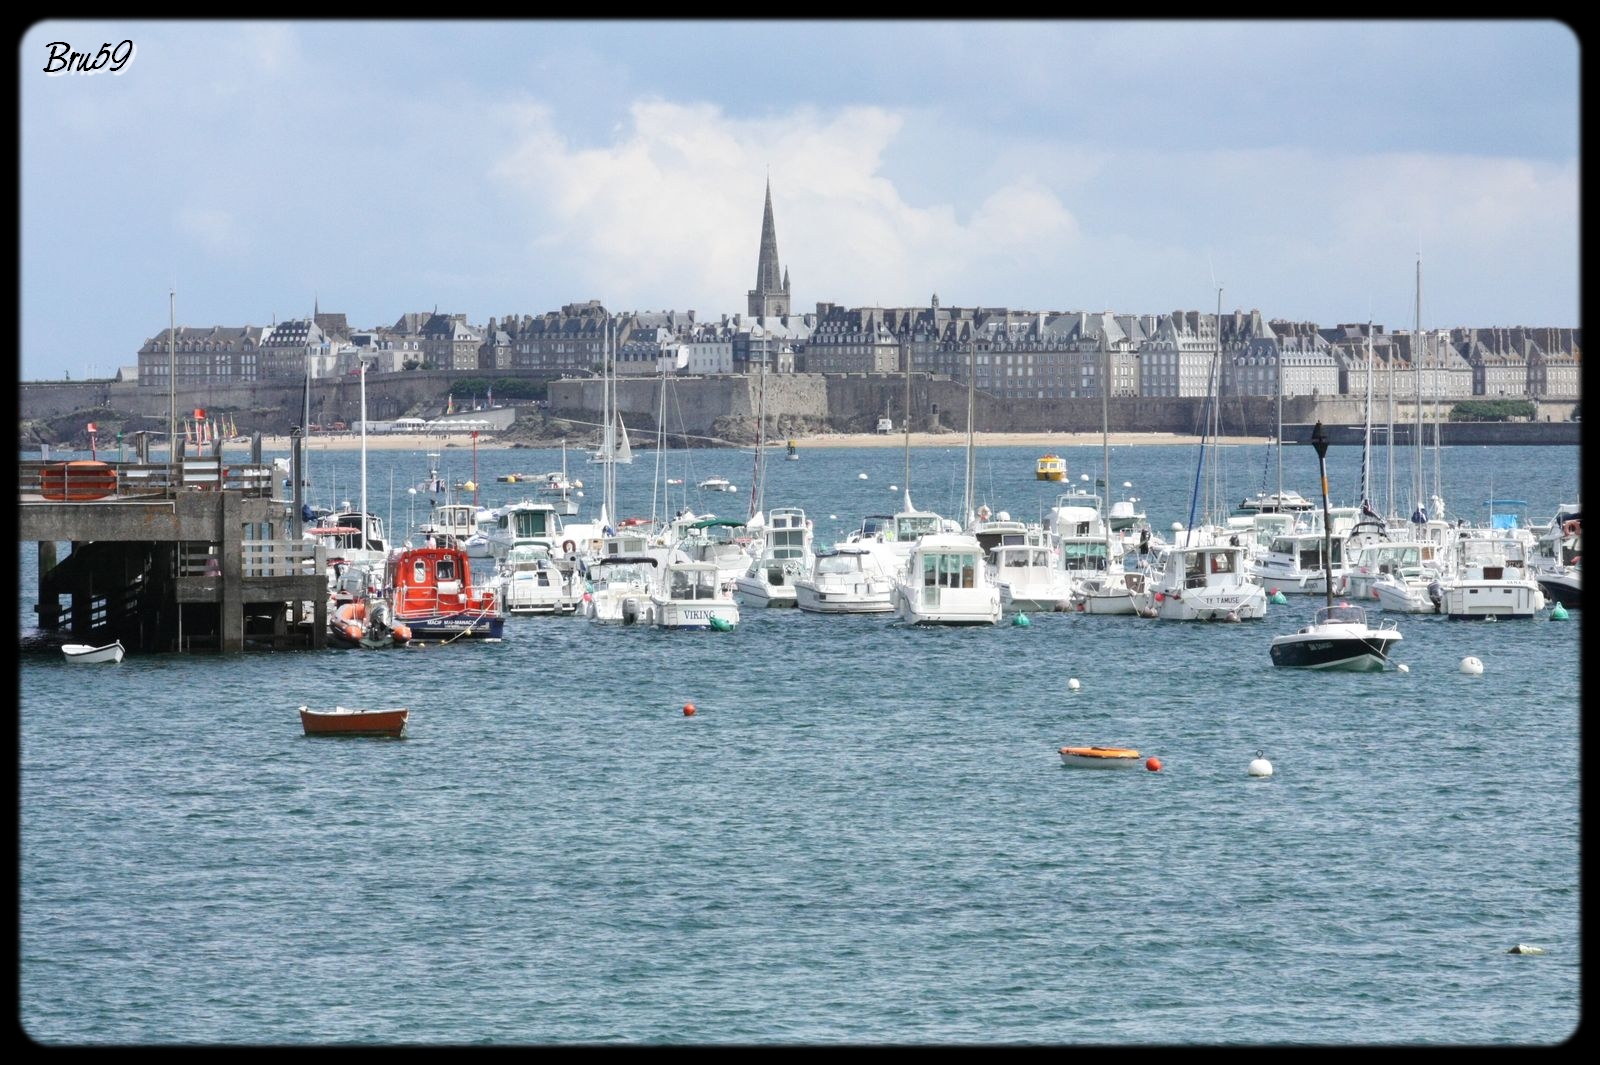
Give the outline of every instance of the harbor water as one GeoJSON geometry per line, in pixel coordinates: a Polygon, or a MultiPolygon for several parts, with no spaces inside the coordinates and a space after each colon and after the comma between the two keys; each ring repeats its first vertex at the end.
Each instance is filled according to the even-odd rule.
{"type": "MultiPolygon", "coordinates": [[[[36,626],[34,545],[20,549],[18,1024],[40,1045],[586,1044],[1559,1045],[1581,1023],[1579,658],[1581,615],[1482,624],[1400,615],[1399,672],[1326,675],[1273,668],[1269,640],[1306,623],[1322,598],[1292,595],[1262,620],[1233,624],[1036,613],[1031,625],[922,630],[882,617],[747,610],[733,632],[663,632],[563,618],[510,618],[503,642],[366,651],[134,655],[115,666],[70,666],[36,626]],[[306,738],[295,711],[300,704],[411,708],[405,739],[306,738]],[[1162,765],[1096,772],[1062,765],[1059,746],[1131,746],[1162,765]],[[1260,750],[1274,774],[1247,773],[1260,750]]],[[[904,501],[906,456],[898,449],[808,449],[793,463],[777,448],[765,465],[765,506],[803,506],[822,545],[904,501]]],[[[1486,521],[1488,499],[1516,496],[1537,521],[1578,497],[1578,448],[1452,447],[1441,450],[1441,492],[1454,515],[1486,521]]],[[[743,518],[755,462],[748,450],[637,452],[618,472],[619,517],[690,509],[743,518]],[[739,490],[702,497],[693,486],[715,474],[739,490]]],[[[425,519],[432,495],[406,491],[436,468],[449,483],[474,477],[485,507],[525,495],[496,476],[560,468],[560,451],[370,452],[367,502],[399,534],[425,519]]],[[[1133,494],[1158,530],[1191,518],[1196,447],[1113,447],[1111,499],[1133,494]]],[[[1038,449],[979,448],[976,500],[1036,521],[1066,486],[1033,479],[1038,449]]],[[[956,436],[949,447],[912,450],[909,488],[918,507],[957,513],[966,457],[956,436]]],[[[1277,487],[1276,456],[1260,445],[1218,452],[1222,503],[1277,487]]],[[[359,499],[358,453],[312,452],[313,501],[359,499]]],[[[1327,462],[1334,503],[1358,501],[1360,450],[1333,448],[1327,462]]],[[[1284,487],[1319,498],[1315,453],[1284,449],[1284,487]]],[[[1063,449],[1071,481],[1105,476],[1097,447],[1063,449]]],[[[585,480],[584,518],[598,505],[600,470],[569,451],[569,472],[585,480]]],[[[1410,510],[1411,454],[1396,458],[1397,509],[1410,510]]]]}

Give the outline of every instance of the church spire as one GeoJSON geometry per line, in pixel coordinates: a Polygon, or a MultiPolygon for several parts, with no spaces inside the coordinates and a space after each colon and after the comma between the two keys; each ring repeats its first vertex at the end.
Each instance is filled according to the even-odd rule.
{"type": "Polygon", "coordinates": [[[756,287],[748,293],[748,312],[753,317],[781,316],[790,312],[788,274],[780,268],[776,238],[769,176],[766,185],[765,202],[757,270],[756,287]]]}

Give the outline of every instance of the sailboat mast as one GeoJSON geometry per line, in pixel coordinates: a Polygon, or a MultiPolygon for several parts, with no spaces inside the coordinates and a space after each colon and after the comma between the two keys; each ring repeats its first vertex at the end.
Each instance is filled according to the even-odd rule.
{"type": "Polygon", "coordinates": [[[367,409],[365,384],[366,362],[363,357],[359,362],[359,389],[361,413],[361,438],[360,521],[360,541],[362,550],[366,551],[370,546],[368,539],[367,460],[367,409]]]}
{"type": "Polygon", "coordinates": [[[1109,339],[1102,329],[1101,339],[1105,349],[1102,386],[1102,437],[1104,490],[1105,494],[1102,500],[1102,505],[1106,513],[1109,513],[1109,496],[1111,491],[1109,467],[1109,433],[1108,396],[1111,386],[1111,356],[1109,339]]]}
{"type": "Polygon", "coordinates": [[[602,346],[603,374],[604,429],[602,450],[603,460],[602,468],[604,520],[615,524],[619,516],[616,510],[616,473],[615,469],[616,445],[615,421],[617,417],[615,395],[613,386],[614,360],[611,350],[612,338],[612,320],[609,311],[606,315],[602,346]]]}
{"type": "MultiPolygon", "coordinates": [[[[906,340],[902,337],[901,346],[901,354],[904,370],[904,442],[903,447],[904,473],[903,477],[904,509],[909,512],[913,509],[909,490],[910,468],[909,448],[911,429],[911,364],[909,348],[906,340]]],[[[972,372],[969,366],[969,377],[972,372]]]]}
{"type": "Polygon", "coordinates": [[[967,401],[967,431],[964,496],[963,501],[963,528],[970,529],[975,519],[974,506],[975,455],[974,450],[975,372],[975,336],[969,343],[969,355],[967,401]]]}
{"type": "Polygon", "coordinates": [[[1283,501],[1283,459],[1282,438],[1283,416],[1283,365],[1285,353],[1282,344],[1279,344],[1275,361],[1276,373],[1276,417],[1277,423],[1275,441],[1277,480],[1277,500],[1280,507],[1283,501]]]}
{"type": "Polygon", "coordinates": [[[1421,260],[1419,255],[1416,267],[1416,287],[1415,320],[1413,339],[1414,403],[1415,407],[1414,467],[1413,488],[1415,513],[1424,507],[1422,420],[1422,341],[1420,323],[1421,285],[1421,260]]]}
{"type": "Polygon", "coordinates": [[[175,384],[176,371],[175,350],[175,287],[169,291],[169,410],[168,463],[174,465],[177,461],[176,413],[175,384]]]}
{"type": "MultiPolygon", "coordinates": [[[[656,504],[658,489],[661,489],[665,437],[664,422],[666,378],[666,362],[662,359],[661,366],[660,391],[658,406],[658,426],[656,456],[656,467],[652,487],[652,506],[651,515],[652,525],[656,523],[656,504]]],[[[663,491],[664,511],[670,509],[670,504],[666,503],[663,491]]]]}
{"type": "Polygon", "coordinates": [[[1366,400],[1363,460],[1360,503],[1368,505],[1371,479],[1372,417],[1373,382],[1372,377],[1372,324],[1370,319],[1367,326],[1366,347],[1366,400]]]}
{"type": "Polygon", "coordinates": [[[766,367],[765,354],[763,351],[758,388],[756,450],[749,505],[748,517],[753,519],[764,507],[762,478],[764,459],[764,402],[766,367]]]}
{"type": "Polygon", "coordinates": [[[1395,384],[1394,379],[1395,347],[1392,341],[1388,346],[1388,356],[1386,360],[1387,396],[1387,424],[1385,440],[1385,446],[1387,462],[1386,517],[1396,517],[1394,460],[1395,442],[1394,438],[1395,416],[1395,384]]]}

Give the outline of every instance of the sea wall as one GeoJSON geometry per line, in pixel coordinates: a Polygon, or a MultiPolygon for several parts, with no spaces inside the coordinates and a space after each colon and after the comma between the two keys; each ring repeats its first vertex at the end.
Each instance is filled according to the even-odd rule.
{"type": "MultiPolygon", "coordinates": [[[[899,432],[907,409],[907,379],[901,374],[777,374],[765,376],[727,375],[670,378],[664,391],[667,430],[714,436],[719,419],[752,419],[759,404],[771,418],[803,421],[845,432],[870,432],[886,414],[899,432]]],[[[1211,421],[1205,398],[1113,398],[1103,406],[1099,399],[1006,399],[979,392],[973,396],[974,424],[978,431],[1047,432],[1099,432],[1104,418],[1111,432],[1202,433],[1211,421]]],[[[21,382],[18,414],[25,421],[103,410],[165,421],[170,408],[166,391],[117,382],[21,382]]],[[[303,419],[304,389],[300,382],[283,381],[209,387],[177,396],[177,414],[182,419],[198,407],[232,414],[241,430],[281,434],[303,419]]],[[[467,375],[495,380],[523,376],[513,372],[412,371],[367,376],[367,415],[376,422],[407,416],[436,417],[444,411],[451,384],[467,375]]],[[[1582,426],[1570,421],[1575,403],[1538,403],[1535,423],[1447,423],[1447,442],[1578,442],[1582,426]],[[1470,424],[1485,430],[1470,439],[1461,435],[1470,424]]],[[[965,384],[939,376],[911,375],[909,405],[914,430],[965,431],[968,396],[965,384]]],[[[1292,424],[1308,441],[1310,424],[1361,426],[1365,419],[1365,401],[1352,397],[1296,396],[1281,402],[1286,441],[1292,424]]],[[[1227,436],[1273,436],[1279,420],[1276,397],[1224,397],[1217,406],[1217,426],[1227,436]]],[[[312,382],[311,421],[325,425],[356,422],[361,415],[359,378],[348,376],[312,382]]],[[[603,403],[603,382],[597,378],[553,380],[549,385],[550,413],[581,422],[596,422],[603,403]]],[[[629,426],[655,427],[664,400],[661,380],[653,376],[621,379],[617,384],[619,403],[629,426]]],[[[1396,439],[1402,439],[1416,419],[1412,404],[1398,403],[1395,411],[1396,439]]],[[[1431,423],[1432,406],[1424,403],[1424,418],[1431,423]]]]}

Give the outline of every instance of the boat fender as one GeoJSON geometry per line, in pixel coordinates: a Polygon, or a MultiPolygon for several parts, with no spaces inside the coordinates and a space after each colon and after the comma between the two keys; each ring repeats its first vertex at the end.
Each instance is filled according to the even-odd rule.
{"type": "Polygon", "coordinates": [[[576,550],[576,545],[573,540],[569,539],[563,542],[562,547],[563,553],[570,557],[574,555],[576,550]]]}

